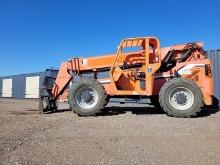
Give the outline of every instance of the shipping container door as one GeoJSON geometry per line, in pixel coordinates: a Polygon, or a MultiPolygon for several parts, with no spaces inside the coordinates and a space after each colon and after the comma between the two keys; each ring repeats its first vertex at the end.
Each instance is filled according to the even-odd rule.
{"type": "Polygon", "coordinates": [[[38,76],[35,76],[31,77],[26,77],[26,88],[25,97],[28,98],[38,98],[39,96],[39,82],[40,78],[39,80],[40,77],[38,76]]]}
{"type": "Polygon", "coordinates": [[[12,79],[3,79],[2,86],[2,97],[12,97],[12,79]]]}

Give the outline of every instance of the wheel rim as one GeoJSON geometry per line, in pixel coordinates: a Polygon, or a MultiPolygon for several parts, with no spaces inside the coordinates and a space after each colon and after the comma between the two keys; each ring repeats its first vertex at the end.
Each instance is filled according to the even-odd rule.
{"type": "Polygon", "coordinates": [[[77,89],[76,96],[76,101],[79,106],[84,109],[90,109],[94,107],[98,102],[98,94],[96,90],[94,88],[85,86],[86,87],[83,87],[78,90],[77,89]]]}
{"type": "Polygon", "coordinates": [[[174,89],[170,92],[169,97],[169,102],[172,107],[178,110],[184,111],[191,107],[193,105],[194,101],[194,96],[192,92],[188,88],[182,87],[178,87],[174,89]]]}

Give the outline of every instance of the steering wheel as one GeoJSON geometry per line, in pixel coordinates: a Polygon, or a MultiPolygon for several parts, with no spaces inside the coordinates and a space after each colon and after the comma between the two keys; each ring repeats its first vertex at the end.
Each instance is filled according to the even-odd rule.
{"type": "Polygon", "coordinates": [[[123,61],[123,64],[122,69],[128,69],[129,66],[128,65],[126,61],[123,61]]]}

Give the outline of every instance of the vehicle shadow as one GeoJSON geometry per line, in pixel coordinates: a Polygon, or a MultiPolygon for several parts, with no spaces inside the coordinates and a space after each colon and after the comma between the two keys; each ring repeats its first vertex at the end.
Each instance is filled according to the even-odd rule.
{"type": "Polygon", "coordinates": [[[196,117],[196,118],[203,117],[211,116],[211,115],[216,113],[220,111],[220,108],[219,107],[215,107],[207,106],[201,109],[203,110],[200,111],[196,117]]]}
{"type": "MultiPolygon", "coordinates": [[[[153,107],[106,107],[102,112],[96,115],[97,116],[110,116],[124,114],[128,112],[131,112],[132,114],[139,115],[154,115],[167,114],[161,109],[157,109],[153,107]]],[[[207,106],[203,108],[202,108],[201,112],[200,112],[193,118],[207,117],[220,111],[220,109],[219,107],[215,107],[207,106]]]]}
{"type": "Polygon", "coordinates": [[[151,115],[162,114],[166,114],[161,110],[159,110],[153,107],[123,107],[117,106],[114,106],[110,107],[106,107],[102,110],[103,111],[99,113],[95,116],[110,116],[124,114],[128,112],[131,112],[132,114],[139,115],[151,115]]]}
{"type": "Polygon", "coordinates": [[[56,109],[58,110],[44,112],[44,114],[52,114],[61,113],[69,111],[70,111],[72,110],[68,108],[64,108],[62,109],[56,109]]]}
{"type": "MultiPolygon", "coordinates": [[[[159,114],[166,114],[161,110],[159,110],[153,107],[124,107],[116,106],[112,106],[110,107],[106,107],[99,113],[94,116],[112,116],[117,115],[124,114],[128,112],[131,112],[132,114],[139,115],[143,115],[150,114],[148,115],[159,114]]],[[[71,109],[67,108],[65,109],[60,109],[53,111],[49,111],[43,113],[45,114],[50,114],[61,113],[71,111],[71,109]]]]}
{"type": "Polygon", "coordinates": [[[219,99],[214,96],[212,97],[213,101],[212,99],[213,102],[213,105],[211,106],[204,106],[201,111],[201,113],[200,111],[196,117],[204,117],[211,116],[213,114],[218,113],[216,112],[220,111],[219,103],[219,99]]]}
{"type": "MultiPolygon", "coordinates": [[[[96,116],[113,116],[127,113],[129,112],[136,115],[156,115],[165,114],[165,112],[161,109],[160,109],[153,107],[122,107],[119,105],[117,106],[108,106],[104,108],[101,112],[95,115],[96,116]]],[[[202,108],[201,113],[200,111],[196,117],[195,115],[195,118],[206,117],[216,113],[220,111],[219,107],[217,106],[204,106],[206,107],[202,108]]],[[[59,109],[55,111],[50,111],[44,113],[46,114],[50,114],[61,113],[69,111],[72,111],[68,108],[64,109],[59,109]]]]}

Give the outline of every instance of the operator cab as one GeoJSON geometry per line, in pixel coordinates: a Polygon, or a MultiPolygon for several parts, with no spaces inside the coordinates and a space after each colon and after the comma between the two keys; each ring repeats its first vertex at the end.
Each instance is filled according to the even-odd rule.
{"type": "Polygon", "coordinates": [[[144,38],[132,38],[123,40],[120,44],[112,67],[110,71],[111,77],[114,83],[115,87],[117,91],[120,95],[134,95],[132,94],[141,95],[148,95],[152,94],[153,74],[157,71],[161,64],[160,61],[160,51],[159,42],[156,38],[150,37],[144,38]],[[120,64],[123,64],[121,68],[120,64]],[[148,86],[145,85],[148,84],[148,86]]]}

